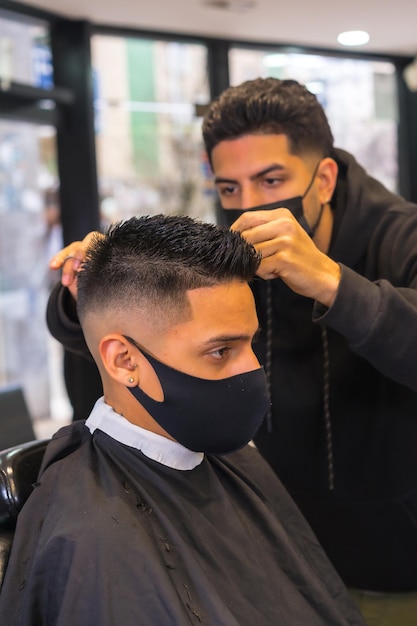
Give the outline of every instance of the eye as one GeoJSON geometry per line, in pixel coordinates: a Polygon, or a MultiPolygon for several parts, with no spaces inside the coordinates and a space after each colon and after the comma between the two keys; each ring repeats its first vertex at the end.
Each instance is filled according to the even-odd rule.
{"type": "Polygon", "coordinates": [[[220,360],[219,361],[223,360],[227,357],[231,350],[231,348],[225,346],[212,351],[208,354],[216,360],[220,360]]]}
{"type": "Polygon", "coordinates": [[[237,193],[237,185],[228,185],[226,186],[219,186],[218,189],[218,193],[222,196],[229,196],[233,195],[237,193]]]}
{"type": "Polygon", "coordinates": [[[282,178],[281,178],[274,176],[268,176],[270,177],[265,177],[262,182],[265,186],[270,187],[275,187],[282,183],[283,182],[282,178]]]}

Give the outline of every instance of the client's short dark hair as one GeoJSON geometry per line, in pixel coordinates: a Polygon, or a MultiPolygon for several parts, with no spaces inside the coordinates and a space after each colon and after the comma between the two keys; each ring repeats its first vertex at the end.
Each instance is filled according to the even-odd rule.
{"type": "Polygon", "coordinates": [[[183,312],[188,303],[185,297],[186,291],[228,282],[235,280],[249,282],[254,276],[260,262],[260,257],[251,244],[247,243],[239,233],[184,216],[158,215],[135,217],[111,226],[103,236],[97,236],[90,245],[78,279],[78,312],[81,322],[88,312],[99,313],[110,307],[127,311],[132,310],[136,306],[145,306],[155,316],[155,320],[183,312]]]}
{"type": "Polygon", "coordinates": [[[298,156],[307,153],[318,153],[322,158],[332,156],[333,136],[325,112],[315,96],[303,85],[294,80],[282,80],[274,78],[258,78],[227,89],[216,99],[212,102],[204,117],[202,132],[208,156],[211,162],[211,154],[216,145],[222,141],[235,139],[250,134],[283,134],[288,137],[290,151],[298,156]]]}

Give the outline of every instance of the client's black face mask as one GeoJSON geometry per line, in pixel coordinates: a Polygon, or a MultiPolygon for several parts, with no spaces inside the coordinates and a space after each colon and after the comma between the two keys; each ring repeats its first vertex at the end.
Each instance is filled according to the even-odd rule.
{"type": "Polygon", "coordinates": [[[181,372],[164,364],[144,351],[133,339],[126,337],[141,353],[149,362],[158,376],[164,395],[164,401],[155,401],[138,387],[127,387],[137,400],[149,413],[156,422],[179,443],[193,451],[215,454],[223,454],[235,451],[246,445],[254,437],[262,422],[270,404],[265,374],[263,368],[218,380],[202,379],[181,372]]]}
{"type": "Polygon", "coordinates": [[[303,200],[309,192],[317,173],[320,161],[315,169],[311,180],[305,192],[302,196],[298,196],[291,198],[249,208],[250,209],[225,209],[221,208],[220,213],[220,220],[221,224],[230,228],[235,221],[242,215],[247,212],[251,212],[263,210],[271,210],[281,208],[287,208],[304,229],[310,237],[313,237],[321,218],[323,205],[318,218],[313,227],[310,227],[304,215],[303,200]]]}

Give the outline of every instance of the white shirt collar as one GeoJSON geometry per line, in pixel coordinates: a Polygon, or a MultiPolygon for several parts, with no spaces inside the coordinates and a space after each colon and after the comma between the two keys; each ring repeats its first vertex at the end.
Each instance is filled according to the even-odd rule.
{"type": "Polygon", "coordinates": [[[203,453],[191,451],[177,442],[133,424],[117,413],[106,403],[103,397],[96,402],[90,415],[85,423],[92,435],[97,428],[104,432],[117,441],[121,443],[140,450],[147,457],[171,468],[181,470],[191,470],[201,463],[204,457],[203,453]]]}

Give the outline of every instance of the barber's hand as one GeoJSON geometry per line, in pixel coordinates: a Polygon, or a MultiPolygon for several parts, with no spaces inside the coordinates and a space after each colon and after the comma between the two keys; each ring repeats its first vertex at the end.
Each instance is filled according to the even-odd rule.
{"type": "Polygon", "coordinates": [[[340,281],[341,274],[339,265],[318,249],[314,242],[297,221],[289,210],[280,208],[272,210],[248,212],[239,217],[232,226],[232,230],[239,231],[246,240],[251,243],[262,256],[262,260],[257,274],[264,279],[280,278],[295,292],[306,297],[312,298],[329,307],[333,304],[340,281]]]}
{"type": "Polygon", "coordinates": [[[90,243],[95,236],[100,236],[100,232],[92,231],[86,235],[82,241],[75,241],[70,244],[58,252],[50,261],[49,265],[50,269],[55,270],[62,269],[61,283],[69,289],[75,300],[77,297],[77,277],[82,263],[86,255],[86,251],[90,243]]]}

